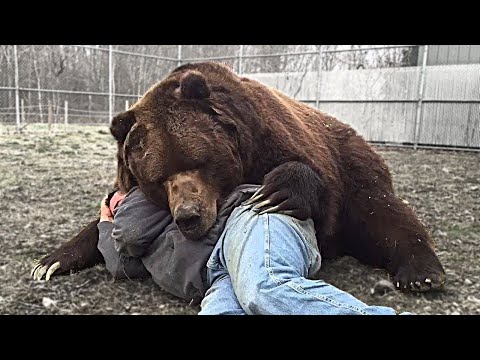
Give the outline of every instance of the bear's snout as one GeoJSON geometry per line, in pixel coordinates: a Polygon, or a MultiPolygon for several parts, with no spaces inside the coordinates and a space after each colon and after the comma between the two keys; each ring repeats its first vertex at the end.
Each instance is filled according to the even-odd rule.
{"type": "Polygon", "coordinates": [[[201,215],[198,206],[192,205],[181,205],[177,210],[175,214],[175,220],[178,226],[182,232],[186,232],[194,230],[200,225],[201,221],[201,215]]]}
{"type": "Polygon", "coordinates": [[[217,201],[219,197],[218,192],[214,187],[207,183],[199,170],[197,169],[174,174],[164,184],[168,199],[169,206],[176,224],[185,237],[191,240],[196,240],[205,235],[214,224],[217,214],[217,201]]]}

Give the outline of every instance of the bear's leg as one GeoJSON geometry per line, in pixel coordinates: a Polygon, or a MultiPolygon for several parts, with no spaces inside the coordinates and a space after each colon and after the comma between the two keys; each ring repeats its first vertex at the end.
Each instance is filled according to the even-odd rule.
{"type": "Polygon", "coordinates": [[[44,276],[47,281],[53,275],[65,275],[85,269],[104,262],[103,257],[97,247],[99,236],[99,232],[97,226],[99,217],[84,227],[75,237],[63,245],[51,254],[41,259],[33,268],[31,274],[35,280],[41,280],[44,276]]]}
{"type": "Polygon", "coordinates": [[[375,190],[373,186],[363,188],[352,195],[348,203],[343,227],[345,231],[344,245],[346,253],[353,256],[366,263],[373,266],[384,268],[391,274],[394,285],[401,290],[424,291],[442,287],[446,279],[444,270],[434,251],[434,244],[427,229],[419,220],[413,209],[396,196],[390,191],[375,190]]]}

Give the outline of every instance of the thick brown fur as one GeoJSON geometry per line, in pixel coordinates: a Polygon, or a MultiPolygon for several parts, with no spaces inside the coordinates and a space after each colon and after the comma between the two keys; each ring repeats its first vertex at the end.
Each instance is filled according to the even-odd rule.
{"type": "MultiPolygon", "coordinates": [[[[97,216],[94,220],[84,226],[80,232],[67,242],[63,244],[56,250],[52,253],[42,258],[34,267],[41,266],[45,266],[48,268],[58,262],[60,267],[54,272],[54,276],[61,275],[68,275],[96,265],[104,263],[104,259],[97,246],[99,238],[99,231],[97,226],[100,220],[100,216],[97,216]]],[[[115,190],[111,191],[107,196],[104,203],[109,206],[112,197],[118,189],[115,185],[115,190]]],[[[120,170],[117,174],[117,179],[123,174],[120,170]]],[[[125,167],[121,165],[123,171],[125,167]]],[[[116,179],[115,184],[118,183],[116,179]]]]}
{"type": "MultiPolygon", "coordinates": [[[[204,183],[217,194],[219,203],[240,183],[263,183],[265,175],[280,165],[298,161],[314,170],[316,177],[319,209],[312,214],[322,255],[328,258],[349,254],[370,265],[387,269],[398,287],[425,290],[440,287],[445,281],[444,270],[434,251],[434,243],[428,231],[418,218],[413,209],[394,194],[391,176],[384,161],[363,138],[350,127],[334,118],[287,96],[254,80],[239,77],[227,67],[213,62],[183,65],[173,71],[166,79],[156,84],[129,110],[113,119],[111,130],[118,143],[118,169],[116,185],[126,192],[136,183],[152,201],[165,204],[168,200],[164,185],[174,175],[195,170],[204,183]]],[[[287,183],[278,179],[288,173],[279,171],[266,179],[267,185],[287,183]]]]}
{"type": "Polygon", "coordinates": [[[125,141],[124,151],[127,165],[146,194],[158,201],[164,201],[164,191],[159,190],[167,179],[175,174],[196,169],[220,195],[219,201],[236,186],[242,183],[261,183],[265,175],[277,166],[290,161],[298,161],[309,166],[318,174],[324,193],[320,198],[323,216],[315,218],[318,239],[324,257],[336,257],[346,254],[351,255],[370,265],[387,269],[399,287],[420,290],[441,286],[445,280],[445,273],[434,251],[434,243],[426,228],[419,220],[413,209],[394,194],[391,176],[385,162],[361,136],[349,126],[328,115],[316,110],[256,81],[239,77],[227,67],[213,62],[183,65],[173,71],[171,75],[151,88],[138,103],[129,110],[129,116],[134,116],[135,122],[125,141]]]}
{"type": "Polygon", "coordinates": [[[60,267],[55,271],[54,275],[68,275],[104,262],[103,256],[97,248],[99,233],[97,226],[99,219],[99,217],[88,224],[75,236],[69,241],[65,243],[55,251],[47,256],[44,257],[39,261],[39,265],[50,267],[56,262],[60,262],[60,267]]]}

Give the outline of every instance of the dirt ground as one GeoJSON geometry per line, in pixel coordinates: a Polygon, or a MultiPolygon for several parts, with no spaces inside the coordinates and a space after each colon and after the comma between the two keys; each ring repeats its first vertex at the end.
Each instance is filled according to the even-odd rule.
{"type": "MultiPolygon", "coordinates": [[[[70,276],[53,277],[50,282],[34,282],[29,276],[33,261],[52,251],[76,234],[82,226],[95,217],[101,199],[113,180],[115,168],[115,145],[106,127],[78,127],[67,133],[0,134],[0,248],[2,252],[0,263],[0,314],[195,314],[199,311],[163,291],[151,281],[114,281],[104,267],[98,266],[70,276]]],[[[397,193],[415,207],[421,219],[428,225],[437,243],[438,254],[447,272],[448,281],[443,291],[429,294],[406,294],[396,291],[384,294],[372,293],[372,289],[379,280],[389,278],[385,272],[364,266],[354,259],[345,257],[337,261],[325,261],[323,265],[323,279],[371,304],[390,306],[400,311],[409,311],[420,314],[480,314],[480,196],[480,153],[381,148],[380,153],[386,158],[393,174],[397,193]]]]}

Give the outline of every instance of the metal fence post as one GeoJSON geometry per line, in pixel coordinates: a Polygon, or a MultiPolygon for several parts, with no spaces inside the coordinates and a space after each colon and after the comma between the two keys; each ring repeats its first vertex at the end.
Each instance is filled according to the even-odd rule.
{"type": "Polygon", "coordinates": [[[125,111],[128,111],[129,107],[129,102],[127,99],[125,102],[125,111]]]}
{"type": "Polygon", "coordinates": [[[177,67],[181,66],[182,64],[182,45],[178,45],[177,54],[177,67]]]}
{"type": "Polygon", "coordinates": [[[21,132],[20,115],[20,108],[19,87],[19,75],[18,62],[17,45],[14,45],[14,56],[15,78],[15,91],[16,113],[16,121],[17,131],[21,132]]]}
{"type": "Polygon", "coordinates": [[[425,84],[427,59],[428,55],[428,45],[424,45],[423,57],[419,83],[418,92],[417,110],[416,115],[414,126],[414,150],[416,150],[418,145],[419,136],[420,130],[420,124],[423,113],[423,101],[425,84]]]}
{"type": "Polygon", "coordinates": [[[21,102],[21,124],[24,124],[24,126],[26,122],[25,111],[24,99],[22,97],[21,102]]]}
{"type": "Polygon", "coordinates": [[[53,121],[53,112],[52,103],[50,99],[48,99],[48,131],[50,134],[51,130],[51,125],[53,121]]]}
{"type": "Polygon", "coordinates": [[[238,60],[238,74],[241,75],[242,75],[243,69],[243,57],[244,45],[240,45],[238,60]]]}
{"type": "Polygon", "coordinates": [[[323,55],[322,50],[322,45],[318,45],[318,50],[317,57],[318,57],[317,61],[318,65],[317,73],[316,86],[317,84],[316,93],[316,98],[315,100],[316,108],[319,109],[319,105],[321,92],[321,87],[322,63],[322,59],[323,55]]]}
{"type": "Polygon", "coordinates": [[[67,125],[68,125],[68,102],[66,99],[64,102],[64,124],[67,125]]]}
{"type": "Polygon", "coordinates": [[[114,80],[113,73],[113,66],[112,49],[112,45],[109,45],[109,125],[112,120],[113,116],[113,78],[114,80]]]}

